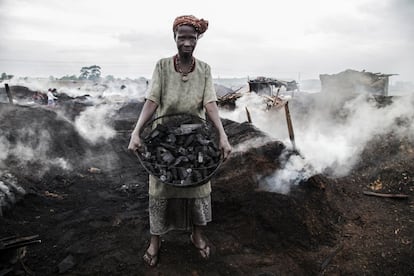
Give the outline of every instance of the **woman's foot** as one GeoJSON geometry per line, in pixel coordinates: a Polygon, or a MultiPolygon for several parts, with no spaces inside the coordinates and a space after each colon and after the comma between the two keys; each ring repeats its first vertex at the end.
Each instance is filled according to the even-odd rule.
{"type": "Polygon", "coordinates": [[[152,254],[147,250],[143,256],[143,260],[151,267],[155,267],[157,265],[158,261],[158,251],[156,254],[152,254]]]}
{"type": "Polygon", "coordinates": [[[158,261],[158,257],[161,244],[161,240],[157,237],[152,236],[151,239],[150,244],[148,248],[143,256],[143,260],[151,267],[153,267],[157,265],[158,261]]]}
{"type": "Polygon", "coordinates": [[[207,244],[205,240],[200,236],[202,235],[197,235],[191,234],[190,237],[190,239],[193,244],[198,250],[201,257],[205,260],[209,259],[210,255],[210,248],[207,244]]]}

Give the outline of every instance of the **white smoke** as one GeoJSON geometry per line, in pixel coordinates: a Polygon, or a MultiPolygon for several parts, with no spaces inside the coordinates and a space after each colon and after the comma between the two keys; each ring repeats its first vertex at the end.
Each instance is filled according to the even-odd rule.
{"type": "Polygon", "coordinates": [[[18,182],[15,176],[10,173],[6,171],[1,171],[0,169],[0,216],[2,216],[3,210],[3,209],[11,207],[19,198],[23,196],[26,192],[21,186],[19,186],[18,182]]]}
{"type": "Polygon", "coordinates": [[[72,167],[65,159],[60,157],[61,158],[55,158],[50,161],[51,166],[52,165],[57,166],[65,170],[71,170],[72,168],[72,167]]]}
{"type": "Polygon", "coordinates": [[[133,101],[144,101],[146,91],[148,87],[147,81],[143,79],[135,80],[126,79],[121,81],[114,81],[106,82],[107,89],[103,92],[102,97],[108,99],[112,99],[124,102],[133,101]]]}
{"type": "Polygon", "coordinates": [[[395,131],[403,135],[407,135],[406,126],[402,128],[397,125],[397,119],[402,118],[407,118],[413,125],[414,107],[413,97],[395,98],[392,104],[379,108],[376,101],[368,94],[362,94],[354,98],[345,100],[342,105],[342,113],[337,116],[343,116],[342,120],[328,116],[322,118],[321,114],[329,115],[322,111],[318,113],[318,109],[323,109],[323,103],[319,104],[308,115],[309,117],[303,121],[297,122],[297,143],[300,147],[302,153],[318,172],[331,171],[332,176],[343,176],[349,173],[350,171],[359,160],[360,155],[370,140],[376,136],[382,135],[391,131],[395,131]],[[312,116],[312,112],[317,113],[312,116]]]}
{"type": "Polygon", "coordinates": [[[271,141],[271,138],[267,137],[258,137],[260,138],[250,139],[245,141],[241,143],[234,146],[231,153],[244,152],[254,147],[259,147],[271,141]]]}
{"type": "Polygon", "coordinates": [[[10,144],[7,138],[3,136],[0,136],[0,165],[2,165],[3,160],[5,160],[8,156],[8,150],[10,146],[10,144]]]}
{"type": "Polygon", "coordinates": [[[297,185],[302,181],[311,177],[315,172],[315,171],[306,160],[302,157],[298,155],[292,155],[288,157],[284,156],[287,154],[282,154],[281,158],[282,162],[281,166],[283,169],[277,171],[272,175],[264,177],[259,176],[257,177],[259,184],[259,189],[266,190],[271,192],[275,192],[283,194],[288,194],[292,186],[297,185]]]}
{"type": "Polygon", "coordinates": [[[264,115],[266,112],[266,106],[263,98],[259,96],[255,93],[246,93],[236,101],[236,109],[232,111],[224,110],[226,109],[220,110],[220,115],[225,118],[235,121],[240,122],[247,122],[247,116],[246,107],[250,113],[254,116],[253,121],[256,126],[259,126],[266,122],[266,125],[269,125],[264,115]]]}
{"type": "Polygon", "coordinates": [[[8,81],[9,86],[16,86],[14,85],[24,86],[33,91],[38,91],[43,93],[47,92],[49,88],[56,88],[58,93],[64,93],[71,97],[75,97],[89,95],[91,101],[97,104],[103,101],[108,102],[118,102],[139,101],[143,101],[148,85],[146,78],[134,79],[110,79],[112,80],[102,79],[101,81],[95,82],[88,80],[53,80],[45,78],[17,78],[15,77],[8,81]]]}
{"type": "Polygon", "coordinates": [[[74,125],[77,130],[84,138],[93,143],[101,142],[114,137],[116,135],[116,131],[109,125],[110,118],[113,114],[114,110],[114,106],[110,105],[102,104],[104,105],[93,106],[89,107],[78,116],[75,120],[74,125]]]}
{"type": "MultiPolygon", "coordinates": [[[[8,82],[10,86],[18,85],[27,87],[31,90],[45,92],[50,88],[56,88],[58,93],[65,93],[72,97],[82,96],[88,94],[90,100],[94,105],[87,108],[77,116],[73,122],[67,119],[65,113],[57,107],[54,111],[58,114],[58,118],[74,125],[79,134],[88,141],[94,144],[107,141],[115,136],[116,132],[111,124],[114,111],[127,102],[132,101],[138,101],[143,99],[147,87],[147,83],[146,79],[142,78],[134,80],[130,79],[120,79],[104,80],[101,82],[95,83],[91,81],[59,81],[47,79],[29,78],[14,78],[8,82]]],[[[5,161],[10,157],[14,158],[24,167],[35,162],[40,165],[39,174],[43,174],[51,166],[59,167],[66,170],[71,169],[71,165],[64,157],[52,158],[46,154],[52,141],[48,131],[44,131],[40,134],[35,130],[39,128],[33,127],[22,130],[13,142],[9,141],[10,135],[4,132],[0,133],[0,167],[6,167],[5,161]],[[25,140],[34,140],[32,139],[20,139],[20,137],[33,137],[38,143],[29,143],[25,140]]],[[[104,156],[100,155],[98,160],[89,157],[88,161],[93,160],[94,166],[111,167],[107,164],[113,164],[114,156],[109,153],[104,156]]],[[[46,126],[38,126],[43,128],[46,126]]]]}
{"type": "MultiPolygon", "coordinates": [[[[407,137],[414,141],[414,95],[393,98],[393,103],[379,107],[373,96],[367,93],[363,93],[356,96],[343,96],[332,93],[328,95],[313,95],[310,101],[308,95],[302,97],[297,95],[289,104],[295,135],[295,141],[299,152],[304,158],[294,155],[284,161],[284,169],[276,172],[271,176],[264,178],[258,176],[261,180],[261,188],[275,192],[288,193],[291,187],[317,173],[323,173],[333,177],[338,177],[347,175],[357,163],[363,150],[372,138],[393,131],[403,137],[407,137]],[[397,124],[398,119],[404,122],[403,127],[397,124]]],[[[267,133],[274,139],[282,140],[290,149],[292,145],[289,140],[284,110],[276,110],[266,111],[260,97],[250,92],[236,102],[237,109],[232,112],[220,110],[221,116],[240,122],[246,121],[245,106],[249,109],[254,125],[267,133]]]]}
{"type": "Polygon", "coordinates": [[[23,169],[27,167],[29,163],[36,163],[40,166],[37,172],[39,175],[47,171],[52,166],[67,170],[71,169],[70,164],[63,157],[51,158],[48,153],[49,149],[49,144],[53,141],[48,131],[44,130],[37,132],[30,128],[25,129],[22,129],[17,132],[17,140],[12,143],[8,140],[6,131],[2,133],[5,135],[0,136],[0,167],[6,167],[5,161],[10,157],[18,160],[19,164],[23,169]]]}

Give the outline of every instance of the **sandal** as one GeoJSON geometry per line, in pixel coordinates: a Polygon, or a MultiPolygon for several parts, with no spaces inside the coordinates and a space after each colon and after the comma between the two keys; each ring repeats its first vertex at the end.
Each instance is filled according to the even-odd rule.
{"type": "Polygon", "coordinates": [[[209,259],[210,255],[210,247],[205,243],[204,247],[202,247],[198,246],[194,241],[192,233],[190,236],[190,239],[192,243],[198,250],[201,257],[202,258],[205,260],[209,259]]]}
{"type": "Polygon", "coordinates": [[[158,261],[158,253],[153,255],[151,254],[147,251],[146,251],[143,257],[143,260],[151,267],[155,267],[157,265],[158,261]]]}
{"type": "Polygon", "coordinates": [[[158,263],[158,257],[161,245],[161,241],[160,240],[157,253],[153,254],[151,254],[148,252],[148,248],[147,250],[143,256],[143,258],[144,262],[148,264],[151,267],[155,267],[158,263]]]}

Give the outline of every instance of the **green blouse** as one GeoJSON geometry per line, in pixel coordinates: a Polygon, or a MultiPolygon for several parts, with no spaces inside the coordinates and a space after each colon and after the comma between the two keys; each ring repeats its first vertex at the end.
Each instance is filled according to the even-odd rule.
{"type": "MultiPolygon", "coordinates": [[[[156,65],[152,78],[150,88],[146,96],[147,99],[157,103],[158,107],[156,111],[156,117],[168,114],[189,113],[205,119],[205,112],[204,107],[208,102],[217,101],[217,99],[213,84],[210,66],[205,62],[195,59],[195,67],[192,73],[188,73],[188,81],[183,81],[180,73],[175,71],[173,56],[159,60],[156,65]]],[[[149,194],[157,198],[200,198],[208,196],[211,191],[211,186],[210,182],[196,187],[179,188],[168,185],[158,181],[154,176],[150,175],[149,180],[149,194]]]]}

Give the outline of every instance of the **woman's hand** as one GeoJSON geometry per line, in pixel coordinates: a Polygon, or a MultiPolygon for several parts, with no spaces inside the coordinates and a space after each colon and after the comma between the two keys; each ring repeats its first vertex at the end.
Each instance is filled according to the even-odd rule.
{"type": "Polygon", "coordinates": [[[220,145],[219,145],[221,152],[223,156],[223,160],[225,161],[228,157],[230,154],[232,150],[232,148],[228,140],[227,136],[224,136],[220,137],[220,145]]]}
{"type": "Polygon", "coordinates": [[[133,152],[137,151],[140,147],[141,149],[142,144],[141,140],[138,134],[134,132],[131,135],[130,141],[128,146],[128,150],[132,151],[133,152]]]}
{"type": "Polygon", "coordinates": [[[139,117],[136,125],[131,135],[130,141],[128,146],[128,150],[130,150],[134,152],[138,150],[142,147],[142,142],[140,138],[140,134],[142,129],[146,123],[153,115],[158,106],[156,103],[150,100],[146,100],[143,107],[139,117]]]}
{"type": "Polygon", "coordinates": [[[229,142],[220,119],[217,105],[215,101],[214,101],[207,103],[205,106],[206,112],[208,116],[213,123],[213,124],[218,131],[219,135],[219,147],[223,156],[223,159],[226,160],[231,152],[232,150],[231,146],[229,142]]]}

